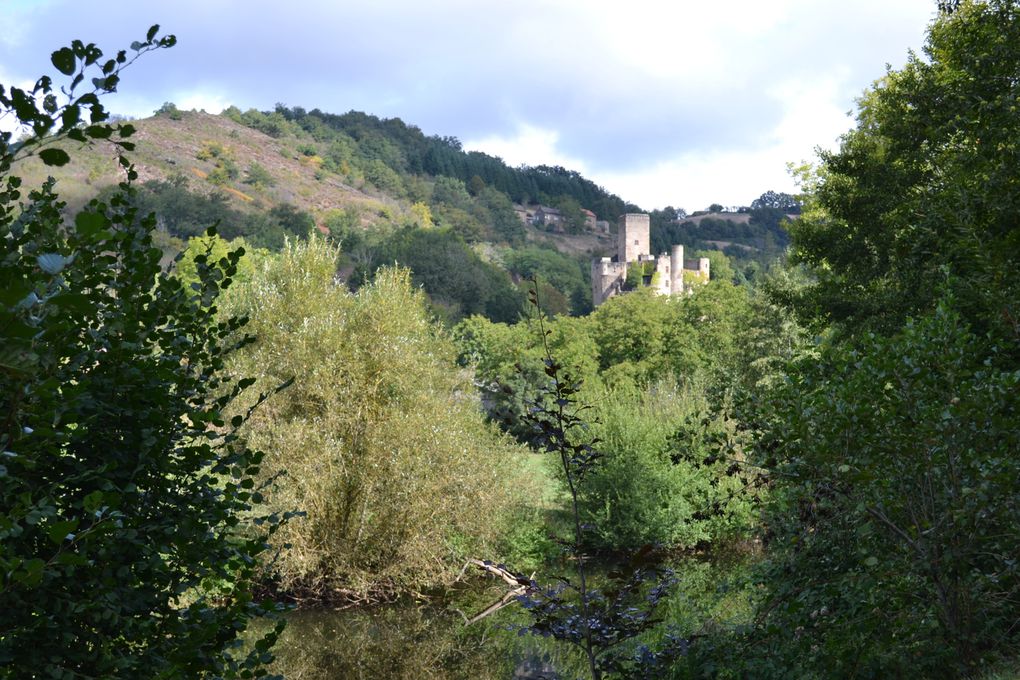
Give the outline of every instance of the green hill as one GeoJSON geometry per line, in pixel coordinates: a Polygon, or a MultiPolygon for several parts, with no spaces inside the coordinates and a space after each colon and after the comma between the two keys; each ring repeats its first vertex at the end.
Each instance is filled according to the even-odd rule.
{"type": "MultiPolygon", "coordinates": [[[[480,152],[465,152],[456,138],[430,136],[398,119],[382,119],[356,111],[338,115],[281,106],[270,112],[230,108],[219,115],[182,111],[167,103],[151,118],[134,121],[136,150],[130,155],[139,175],[136,201],[142,210],[159,214],[164,248],[169,255],[214,223],[226,239],[242,237],[253,246],[278,249],[287,237],[303,238],[313,228],[339,241],[344,254],[341,273],[354,288],[371,278],[378,266],[397,262],[412,269],[416,283],[426,288],[438,313],[451,321],[476,312],[497,320],[514,320],[524,307],[523,279],[537,274],[551,289],[545,297],[558,313],[582,314],[591,309],[589,259],[614,252],[614,237],[584,227],[584,209],[613,224],[622,213],[641,211],[572,170],[549,166],[511,168],[499,159],[480,152]],[[515,208],[538,204],[557,207],[566,219],[556,230],[523,223],[515,208]]],[[[782,253],[786,236],[777,222],[759,225],[757,212],[696,217],[685,222],[669,209],[652,212],[652,246],[662,251],[673,243],[726,252],[737,264],[738,279],[751,261],[759,268],[782,253]]],[[[122,179],[112,150],[100,145],[72,154],[73,161],[62,168],[45,168],[29,159],[21,170],[30,184],[53,174],[70,211],[109,190],[122,179]]]]}

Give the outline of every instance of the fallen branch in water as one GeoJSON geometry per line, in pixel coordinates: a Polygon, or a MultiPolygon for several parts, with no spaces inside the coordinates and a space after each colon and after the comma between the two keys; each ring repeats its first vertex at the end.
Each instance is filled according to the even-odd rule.
{"type": "Polygon", "coordinates": [[[462,612],[457,610],[465,620],[465,625],[470,625],[498,611],[512,602],[518,597],[526,594],[532,586],[534,574],[529,578],[514,573],[504,567],[485,560],[469,559],[465,564],[456,580],[458,581],[463,577],[469,566],[474,566],[483,571],[501,578],[511,588],[504,595],[481,612],[470,619],[462,612]]]}

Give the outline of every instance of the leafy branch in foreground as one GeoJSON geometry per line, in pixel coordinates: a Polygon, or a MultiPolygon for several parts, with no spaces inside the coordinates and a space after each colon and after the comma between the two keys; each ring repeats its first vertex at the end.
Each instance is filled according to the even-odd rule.
{"type": "MultiPolygon", "coordinates": [[[[111,127],[96,94],[113,91],[128,60],[124,52],[103,63],[100,49],[78,42],[53,54],[53,66],[73,80],[63,91],[70,101],[61,108],[48,77],[40,78],[32,92],[0,88],[1,116],[15,116],[29,137],[13,146],[6,132],[0,142],[0,439],[0,677],[261,677],[280,625],[245,651],[238,639],[252,617],[272,614],[275,605],[255,603],[250,590],[255,564],[284,516],[258,516],[261,493],[255,482],[263,454],[248,449],[236,434],[246,415],[227,420],[223,412],[253,381],[235,379],[223,372],[225,357],[251,339],[243,335],[244,318],[220,318],[216,299],[235,274],[241,250],[215,261],[196,257],[197,281],[190,289],[160,267],[161,251],[150,241],[156,219],[139,215],[129,201],[136,172],[122,155],[127,180],[107,202],[92,201],[66,226],[52,178],[22,200],[20,177],[10,173],[14,160],[38,149],[42,162],[58,166],[70,160],[59,140],[111,139],[122,150],[129,149],[130,126],[111,127]],[[92,92],[75,97],[74,90],[92,69],[100,70],[92,92]],[[90,108],[90,124],[79,125],[84,107],[90,108]]],[[[139,53],[175,44],[173,36],[157,39],[155,26],[134,49],[139,53]]]]}

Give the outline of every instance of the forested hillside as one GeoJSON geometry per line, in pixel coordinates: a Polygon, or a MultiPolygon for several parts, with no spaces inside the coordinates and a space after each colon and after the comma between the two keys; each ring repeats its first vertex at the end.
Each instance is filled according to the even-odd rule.
{"type": "MultiPolygon", "coordinates": [[[[287,238],[305,239],[314,229],[342,244],[341,274],[355,288],[372,279],[378,267],[396,262],[410,268],[415,282],[427,292],[436,314],[452,322],[476,312],[501,321],[515,321],[525,308],[522,281],[537,276],[542,283],[551,313],[584,314],[591,310],[590,259],[615,252],[615,222],[623,212],[640,210],[574,172],[558,167],[512,167],[484,153],[463,151],[456,138],[430,136],[398,119],[384,119],[358,112],[337,115],[282,106],[267,112],[229,108],[220,115],[181,110],[167,102],[151,118],[131,122],[137,130],[134,154],[140,180],[132,202],[142,211],[158,214],[159,241],[168,259],[214,222],[221,237],[277,252],[287,238]],[[553,207],[563,215],[563,227],[525,223],[518,211],[539,204],[553,207]],[[609,233],[592,229],[585,221],[584,209],[609,224],[609,233]]],[[[652,249],[658,253],[679,242],[693,254],[710,257],[718,277],[742,282],[755,279],[784,256],[786,213],[758,201],[736,213],[712,212],[709,220],[671,208],[652,212],[652,249]]],[[[82,149],[66,166],[48,169],[66,190],[69,211],[95,196],[109,196],[119,178],[100,147],[82,149]]],[[[27,180],[42,181],[44,167],[27,164],[27,180]]]]}

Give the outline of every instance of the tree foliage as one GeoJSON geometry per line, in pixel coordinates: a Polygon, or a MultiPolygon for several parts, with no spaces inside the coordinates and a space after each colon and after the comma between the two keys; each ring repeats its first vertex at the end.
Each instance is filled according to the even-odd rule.
{"type": "MultiPolygon", "coordinates": [[[[16,157],[35,153],[48,165],[61,165],[69,159],[59,140],[114,140],[121,150],[130,149],[130,125],[110,125],[98,95],[116,90],[121,70],[132,61],[125,51],[106,61],[97,46],[76,42],[53,53],[52,64],[71,80],[65,104],[59,105],[49,77],[40,78],[32,92],[0,88],[0,104],[30,130],[28,138],[12,146],[9,133],[0,133],[0,242],[0,423],[0,675],[7,677],[253,677],[261,674],[275,631],[246,655],[237,641],[250,618],[274,609],[255,604],[250,591],[254,565],[280,518],[259,515],[260,493],[253,482],[263,455],[244,446],[235,432],[247,416],[227,420],[223,411],[251,382],[234,379],[223,370],[227,355],[245,341],[242,319],[216,317],[217,297],[236,271],[240,250],[219,259],[197,258],[194,291],[160,268],[161,252],[152,246],[153,218],[140,216],[130,204],[128,182],[106,202],[93,201],[65,229],[52,179],[24,196],[12,164],[16,157]],[[80,94],[77,87],[96,72],[91,91],[80,94]]],[[[157,37],[157,26],[131,48],[137,55],[174,44],[173,36],[157,37]]],[[[137,176],[127,159],[120,157],[130,183],[137,176]]]]}
{"type": "Polygon", "coordinates": [[[1020,462],[1020,407],[1017,372],[998,370],[980,359],[991,349],[968,329],[950,300],[890,339],[871,336],[857,349],[832,348],[820,362],[806,365],[770,398],[770,418],[760,441],[758,462],[774,467],[780,480],[767,516],[770,551],[763,572],[766,596],[755,643],[773,662],[776,676],[823,674],[828,677],[921,675],[925,677],[953,677],[970,672],[983,654],[1015,644],[1020,602],[1020,570],[1017,563],[1020,462]]]}
{"type": "Polygon", "coordinates": [[[739,673],[756,677],[963,677],[1017,644],[1020,578],[1015,557],[1020,540],[1015,521],[1020,496],[1017,367],[1017,124],[1020,12],[1013,1],[962,2],[946,8],[929,28],[925,59],[913,54],[903,69],[891,71],[860,101],[857,127],[845,136],[838,152],[823,154],[819,170],[805,173],[805,217],[792,228],[796,256],[811,267],[812,283],[770,286],[774,299],[788,302],[827,333],[816,360],[792,366],[786,379],[751,412],[749,422],[759,433],[756,463],[772,470],[766,557],[759,572],[762,599],[751,635],[741,640],[739,673]]]}
{"type": "Polygon", "coordinates": [[[453,364],[453,348],[428,313],[423,294],[413,286],[407,270],[385,269],[354,295],[334,281],[337,252],[318,237],[309,242],[293,243],[277,256],[264,260],[249,282],[236,290],[232,303],[251,317],[251,329],[261,338],[236,358],[238,370],[258,375],[268,385],[293,374],[294,385],[254,416],[245,431],[250,442],[273,452],[264,463],[266,476],[284,473],[268,497],[272,508],[301,507],[308,515],[280,532],[279,542],[292,546],[274,565],[279,587],[287,592],[324,598],[416,591],[450,582],[469,555],[494,551],[516,491],[528,488],[517,472],[522,453],[486,426],[465,377],[453,364]]]}
{"type": "MultiPolygon", "coordinates": [[[[441,315],[452,322],[473,314],[482,314],[493,320],[508,322],[517,319],[522,309],[522,296],[512,284],[507,273],[498,267],[484,261],[465,243],[463,238],[450,229],[424,230],[406,226],[395,232],[380,244],[367,268],[373,273],[378,267],[395,264],[411,269],[413,281],[424,289],[441,315]]],[[[368,272],[363,272],[364,278],[368,278],[368,272]]]]}
{"type": "Polygon", "coordinates": [[[860,102],[856,128],[844,136],[839,151],[822,154],[816,177],[809,178],[808,209],[793,231],[795,257],[813,267],[819,283],[797,299],[804,315],[837,322],[847,329],[863,327],[894,331],[908,316],[933,309],[945,266],[951,269],[958,299],[972,324],[1012,336],[1017,333],[1020,237],[1016,216],[1020,208],[1020,150],[1016,104],[1018,95],[1017,71],[1020,66],[1020,10],[1012,0],[962,1],[954,11],[940,15],[930,28],[923,56],[913,54],[904,68],[888,72],[860,102]]]}

